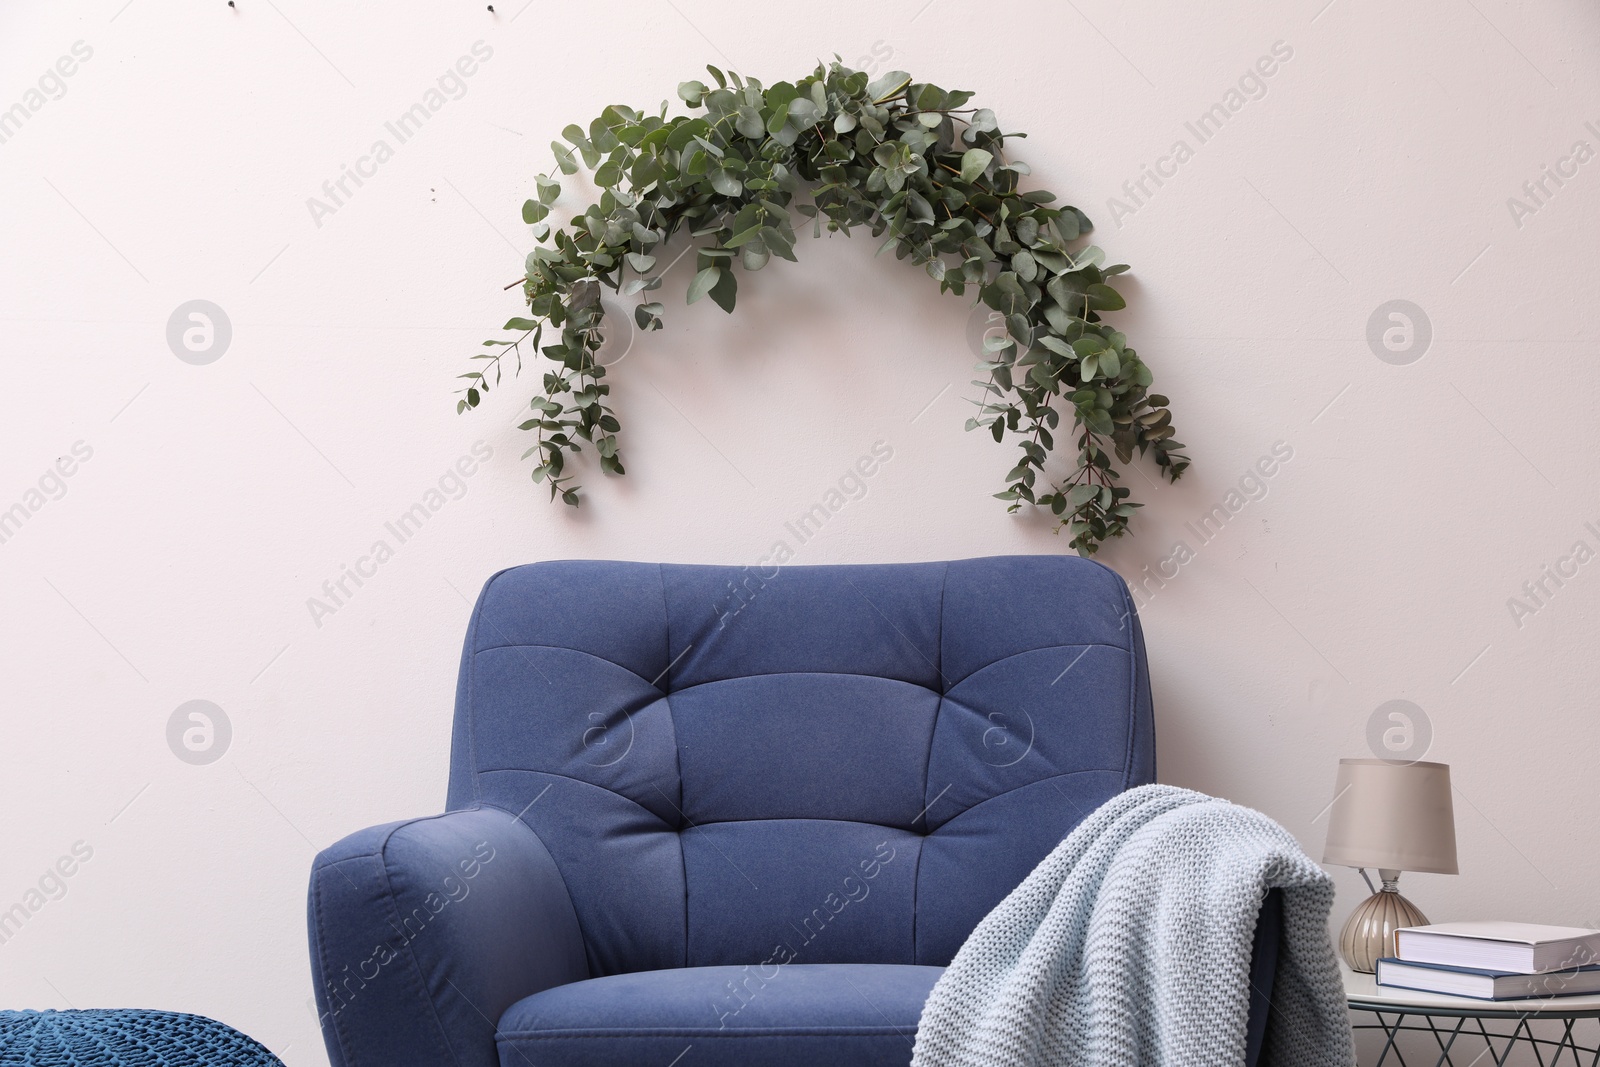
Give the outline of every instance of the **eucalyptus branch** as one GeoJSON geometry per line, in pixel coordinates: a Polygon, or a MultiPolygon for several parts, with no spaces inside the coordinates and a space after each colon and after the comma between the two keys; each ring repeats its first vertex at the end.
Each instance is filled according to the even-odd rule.
{"type": "MultiPolygon", "coordinates": [[[[1042,190],[1019,191],[1026,166],[1006,160],[1005,134],[988,109],[965,107],[972,94],[914,82],[902,71],[873,79],[834,62],[793,83],[763,84],[708,67],[716,88],[691,80],[678,88],[692,114],[652,116],[621,106],[608,107],[588,128],[569,126],[553,147],[557,170],[535,177],[536,193],[522,208],[539,241],[519,282],[530,312],[505,324],[518,338],[485,342],[501,349],[465,378],[457,410],[474,409],[499,378],[507,349],[520,356],[523,340],[554,363],[522,429],[534,431],[535,481],[549,481],[551,494],[576,507],[581,498],[566,459],[591,445],[604,473],[624,474],[604,366],[595,358],[604,336],[599,286],[653,290],[662,282],[654,253],[682,228],[703,239],[687,300],[711,299],[730,313],[736,304],[738,270],[760,270],[774,256],[794,260],[794,212],[834,233],[865,227],[899,258],[918,264],[949,294],[973,294],[1005,320],[1007,341],[984,354],[978,411],[967,427],[987,429],[997,443],[1012,431],[1021,453],[1000,496],[1014,512],[1025,504],[1049,509],[1085,554],[1126,531],[1133,509],[1106,447],[1123,463],[1152,451],[1158,467],[1175,480],[1190,462],[1174,437],[1166,398],[1149,392],[1151,371],[1101,315],[1125,306],[1110,281],[1126,267],[1102,267],[1103,253],[1077,244],[1091,226],[1085,214],[1042,190]],[[552,229],[547,216],[562,190],[556,174],[574,175],[588,169],[603,195],[565,226],[552,229]],[[1060,421],[1071,414],[1078,462],[1069,477],[1037,492],[1060,421]],[[540,346],[546,326],[560,334],[560,342],[540,346]]],[[[640,330],[660,329],[664,307],[646,296],[632,311],[640,330]]]]}

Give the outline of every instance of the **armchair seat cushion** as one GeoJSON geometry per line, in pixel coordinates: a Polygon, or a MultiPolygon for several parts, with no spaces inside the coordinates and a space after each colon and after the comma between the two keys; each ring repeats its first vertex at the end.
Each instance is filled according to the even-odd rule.
{"type": "Polygon", "coordinates": [[[811,1067],[821,1063],[846,1067],[907,1067],[922,1006],[944,968],[916,965],[791,963],[782,965],[689,967],[639,972],[595,978],[558,986],[516,1001],[502,1016],[497,1037],[501,1067],[618,1067],[634,1063],[662,1067],[682,1061],[685,1067],[811,1067]]]}

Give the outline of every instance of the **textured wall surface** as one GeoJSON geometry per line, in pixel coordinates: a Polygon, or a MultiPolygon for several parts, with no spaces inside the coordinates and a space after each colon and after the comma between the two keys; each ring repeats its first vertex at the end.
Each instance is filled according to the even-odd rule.
{"type": "MultiPolygon", "coordinates": [[[[1594,263],[1600,199],[1600,18],[1589,4],[1342,0],[1271,4],[819,3],[796,9],[709,2],[318,5],[299,0],[99,0],[81,5],[7,4],[0,12],[0,361],[1,810],[0,1003],[13,1007],[144,1005],[212,1014],[259,1037],[295,1067],[322,1063],[302,934],[304,881],[314,850],[360,826],[441,808],[455,667],[472,596],[497,567],[572,556],[755,564],[786,541],[796,563],[916,560],[1063,549],[1046,525],[993,501],[1011,454],[963,430],[978,319],[867,238],[802,240],[799,259],[744,279],[737,315],[681,303],[687,263],[669,275],[667,330],[635,342],[613,376],[629,476],[589,479],[582,511],[549,505],[529,481],[518,422],[530,389],[511,384],[469,417],[454,415],[453,375],[519,302],[508,292],[532,240],[517,212],[561,127],[619,101],[651,108],[710,61],[770,80],[804,75],[820,55],[978,91],[1043,184],[1086,209],[1112,259],[1134,265],[1119,321],[1169,394],[1195,466],[1177,487],[1152,485],[1149,465],[1126,476],[1146,506],[1131,537],[1100,556],[1139,587],[1155,690],[1161,777],[1264,809],[1319,855],[1336,760],[1395,745],[1453,765],[1462,875],[1406,877],[1408,894],[1436,919],[1598,920],[1593,809],[1600,529],[1591,414],[1599,391],[1594,263]],[[787,525],[817,503],[844,500],[804,542],[787,525]]],[[[1355,873],[1340,870],[1338,921],[1359,896],[1355,873]]]]}

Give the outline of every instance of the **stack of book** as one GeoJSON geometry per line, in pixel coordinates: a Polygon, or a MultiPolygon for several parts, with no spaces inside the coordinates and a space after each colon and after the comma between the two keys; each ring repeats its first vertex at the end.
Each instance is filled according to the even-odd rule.
{"type": "Polygon", "coordinates": [[[1480,921],[1437,924],[1399,929],[1396,934],[1396,956],[1378,960],[1375,980],[1379,985],[1489,1000],[1515,999],[1600,993],[1600,930],[1509,922],[1480,921]]]}

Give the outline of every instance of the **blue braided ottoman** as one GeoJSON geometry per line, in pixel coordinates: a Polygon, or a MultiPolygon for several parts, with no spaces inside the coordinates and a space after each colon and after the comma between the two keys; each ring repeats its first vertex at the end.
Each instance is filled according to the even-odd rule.
{"type": "Polygon", "coordinates": [[[0,1011],[0,1067],[284,1067],[281,1061],[257,1041],[223,1024],[203,1016],[150,1010],[93,1009],[65,1011],[0,1011]]]}

